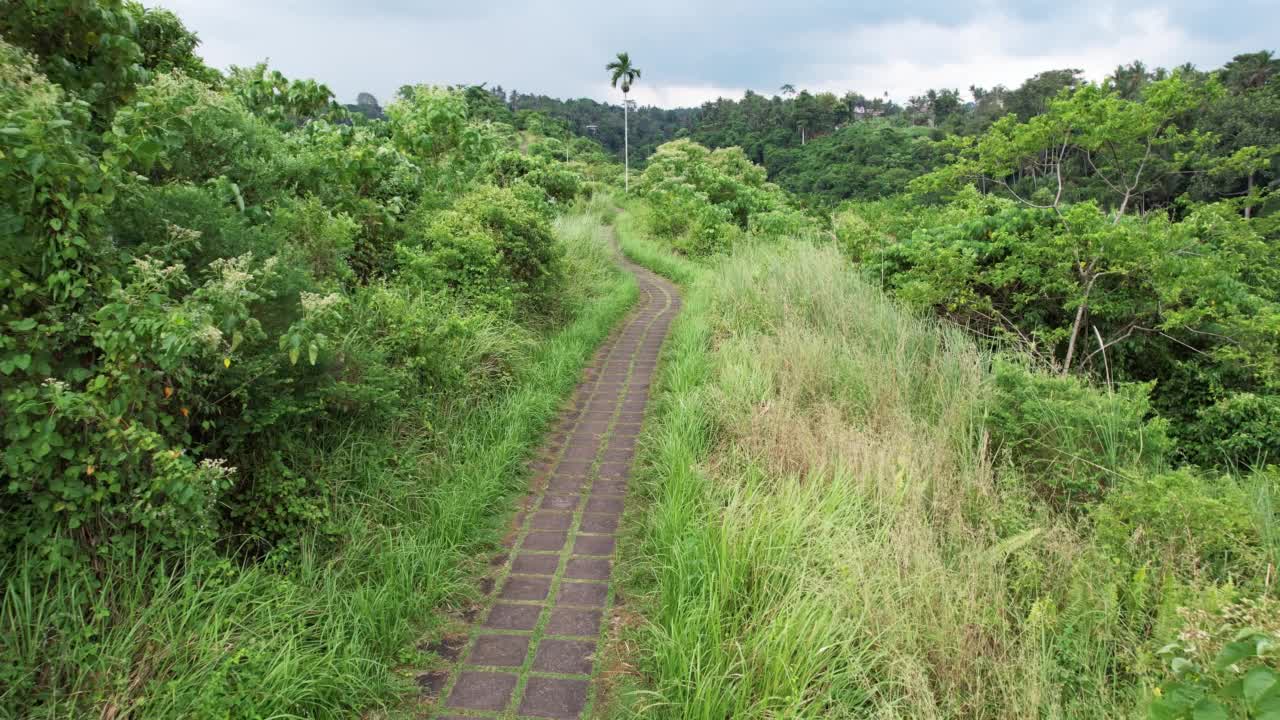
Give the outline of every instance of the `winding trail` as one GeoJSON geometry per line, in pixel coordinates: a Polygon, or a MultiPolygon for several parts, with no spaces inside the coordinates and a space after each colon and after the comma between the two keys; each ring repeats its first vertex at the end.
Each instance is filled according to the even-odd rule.
{"type": "Polygon", "coordinates": [[[674,284],[622,258],[619,264],[636,277],[641,295],[635,308],[598,350],[534,464],[529,494],[524,499],[509,554],[501,560],[496,595],[483,621],[474,627],[442,697],[440,719],[512,717],[570,719],[582,718],[596,700],[597,650],[606,632],[615,593],[611,580],[617,528],[621,516],[637,442],[659,351],[681,302],[674,284]]]}

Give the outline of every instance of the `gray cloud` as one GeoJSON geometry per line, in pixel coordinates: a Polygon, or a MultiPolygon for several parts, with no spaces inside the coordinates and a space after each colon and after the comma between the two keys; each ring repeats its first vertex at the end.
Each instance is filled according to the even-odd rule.
{"type": "Polygon", "coordinates": [[[498,0],[474,3],[377,0],[362,3],[328,0],[152,0],[177,12],[202,37],[205,60],[218,67],[249,64],[267,58],[286,74],[325,81],[343,100],[367,90],[386,100],[401,84],[482,82],[551,95],[613,99],[603,67],[615,51],[627,49],[645,73],[635,95],[643,102],[666,105],[695,103],[748,88],[771,94],[782,82],[818,89],[884,92],[900,99],[929,87],[1014,84],[1038,70],[1078,66],[1097,79],[1116,64],[1140,58],[1151,65],[1172,66],[1186,61],[1215,68],[1237,53],[1271,47],[1280,33],[1280,8],[1271,0],[1242,0],[1223,7],[1189,0],[1153,1],[1086,0],[1071,5],[1047,0],[899,3],[822,0],[780,2],[659,0],[623,7],[583,0],[498,0]]]}

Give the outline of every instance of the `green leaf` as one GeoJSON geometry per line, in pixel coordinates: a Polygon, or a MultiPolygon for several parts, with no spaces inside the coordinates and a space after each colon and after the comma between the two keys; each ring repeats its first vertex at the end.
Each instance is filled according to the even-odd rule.
{"type": "Polygon", "coordinates": [[[1256,654],[1256,643],[1251,639],[1237,641],[1226,645],[1215,661],[1215,667],[1219,670],[1223,670],[1235,664],[1256,654]]]}
{"type": "Polygon", "coordinates": [[[310,364],[314,366],[317,361],[319,349],[316,343],[312,342],[309,346],[308,351],[310,364]]]}
{"type": "Polygon", "coordinates": [[[296,365],[299,358],[300,354],[299,348],[295,347],[289,350],[289,358],[292,365],[296,365]]]}
{"type": "Polygon", "coordinates": [[[1205,698],[1195,705],[1191,715],[1193,720],[1229,720],[1229,716],[1225,707],[1216,701],[1209,698],[1205,698]]]}
{"type": "Polygon", "coordinates": [[[1275,686],[1279,678],[1274,670],[1264,666],[1253,667],[1244,677],[1244,695],[1249,704],[1255,704],[1275,686]]]}
{"type": "Polygon", "coordinates": [[[1265,698],[1253,708],[1255,720],[1280,720],[1280,695],[1274,695],[1265,698]]]}

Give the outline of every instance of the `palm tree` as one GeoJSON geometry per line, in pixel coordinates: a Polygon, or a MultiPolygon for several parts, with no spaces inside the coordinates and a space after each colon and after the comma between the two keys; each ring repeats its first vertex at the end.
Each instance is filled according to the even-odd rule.
{"type": "Polygon", "coordinates": [[[796,89],[793,84],[788,83],[780,86],[780,93],[785,96],[794,96],[796,93],[796,89]]]}
{"type": "Polygon", "coordinates": [[[624,190],[629,193],[629,102],[628,95],[633,83],[641,77],[641,70],[633,66],[627,52],[619,52],[614,60],[606,65],[606,70],[611,73],[611,86],[616,88],[620,86],[624,94],[624,190]]]}
{"type": "Polygon", "coordinates": [[[1111,84],[1121,97],[1128,100],[1136,100],[1140,97],[1142,88],[1153,78],[1143,62],[1136,59],[1132,64],[1117,66],[1110,78],[1111,84]]]}
{"type": "Polygon", "coordinates": [[[1275,59],[1273,51],[1265,51],[1236,55],[1223,69],[1224,81],[1231,87],[1240,91],[1262,87],[1275,75],[1280,73],[1280,59],[1275,59]]]}

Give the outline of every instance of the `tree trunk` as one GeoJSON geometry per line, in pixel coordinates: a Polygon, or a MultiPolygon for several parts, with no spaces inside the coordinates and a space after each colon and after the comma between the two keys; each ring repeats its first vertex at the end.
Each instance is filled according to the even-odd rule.
{"type": "Polygon", "coordinates": [[[1068,347],[1061,374],[1066,375],[1070,370],[1075,355],[1077,342],[1087,315],[1089,300],[1093,286],[1097,278],[1093,273],[1097,263],[1096,257],[1083,272],[1081,280],[1087,278],[1083,295],[1080,301],[1070,334],[1068,347]]]}
{"type": "Polygon", "coordinates": [[[629,107],[628,94],[624,92],[624,193],[629,194],[629,107]]]}
{"type": "MultiPolygon", "coordinates": [[[[1255,178],[1254,172],[1252,169],[1248,175],[1248,194],[1251,196],[1254,188],[1255,178]]],[[[1251,197],[1250,201],[1246,205],[1244,211],[1244,217],[1247,219],[1251,219],[1252,215],[1252,210],[1251,197]]]]}
{"type": "Polygon", "coordinates": [[[1087,305],[1087,301],[1083,299],[1077,310],[1069,339],[1068,347],[1061,374],[1064,375],[1068,374],[1074,357],[1078,337],[1084,321],[1087,305]]]}

